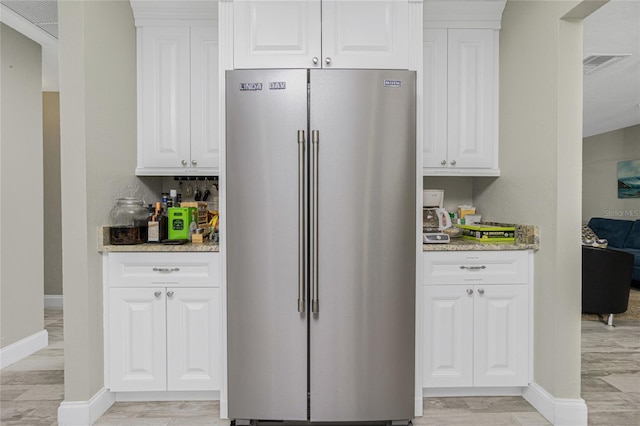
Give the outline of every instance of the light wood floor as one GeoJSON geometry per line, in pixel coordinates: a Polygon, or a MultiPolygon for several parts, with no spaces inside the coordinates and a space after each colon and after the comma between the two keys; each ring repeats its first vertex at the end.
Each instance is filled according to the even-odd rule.
{"type": "MultiPolygon", "coordinates": [[[[618,321],[614,329],[595,321],[582,321],[582,397],[586,400],[589,412],[589,425],[618,426],[640,424],[640,321],[618,321]]],[[[57,410],[64,394],[62,309],[45,309],[45,325],[49,333],[50,343],[48,347],[0,371],[0,425],[46,426],[57,425],[57,410]]],[[[414,425],[549,425],[547,421],[521,397],[424,398],[424,417],[414,419],[414,425]]],[[[117,402],[98,421],[95,425],[155,425],[229,425],[228,421],[219,420],[219,406],[217,402],[171,402],[131,403],[117,402]]]]}

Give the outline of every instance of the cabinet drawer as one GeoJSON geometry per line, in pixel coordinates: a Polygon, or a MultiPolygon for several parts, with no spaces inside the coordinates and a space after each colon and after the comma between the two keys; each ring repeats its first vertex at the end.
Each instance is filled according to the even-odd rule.
{"type": "Polygon", "coordinates": [[[528,265],[528,251],[467,251],[463,252],[436,252],[424,253],[423,285],[458,284],[480,284],[484,283],[501,284],[527,284],[529,272],[528,265]]]}
{"type": "Polygon", "coordinates": [[[107,265],[108,280],[110,287],[173,286],[208,287],[219,287],[221,282],[220,269],[220,258],[218,253],[196,253],[192,252],[174,253],[109,253],[107,265]]]}

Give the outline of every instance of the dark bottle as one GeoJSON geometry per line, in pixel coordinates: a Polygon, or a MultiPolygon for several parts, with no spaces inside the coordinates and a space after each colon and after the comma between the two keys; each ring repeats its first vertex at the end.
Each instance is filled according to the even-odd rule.
{"type": "Polygon", "coordinates": [[[149,231],[148,234],[148,242],[160,242],[167,239],[168,233],[168,219],[163,210],[161,202],[156,202],[155,211],[151,217],[148,226],[149,231]]]}

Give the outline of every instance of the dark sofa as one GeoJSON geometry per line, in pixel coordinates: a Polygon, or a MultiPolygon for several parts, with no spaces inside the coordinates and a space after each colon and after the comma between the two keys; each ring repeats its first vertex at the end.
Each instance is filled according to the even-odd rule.
{"type": "Polygon", "coordinates": [[[640,219],[635,221],[605,218],[591,218],[588,225],[598,237],[608,241],[608,248],[626,252],[632,254],[634,258],[632,276],[632,286],[640,288],[640,219]]]}

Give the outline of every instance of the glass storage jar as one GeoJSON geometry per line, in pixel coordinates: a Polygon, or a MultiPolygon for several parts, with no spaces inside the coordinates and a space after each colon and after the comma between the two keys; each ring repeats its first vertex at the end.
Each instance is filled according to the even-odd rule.
{"type": "Polygon", "coordinates": [[[126,198],[118,198],[115,205],[110,212],[110,236],[111,244],[120,245],[140,244],[147,242],[147,229],[148,212],[142,200],[134,198],[126,198]]]}

